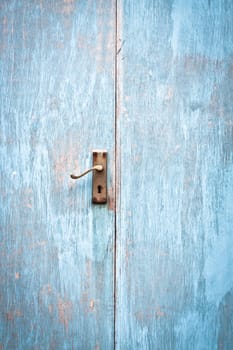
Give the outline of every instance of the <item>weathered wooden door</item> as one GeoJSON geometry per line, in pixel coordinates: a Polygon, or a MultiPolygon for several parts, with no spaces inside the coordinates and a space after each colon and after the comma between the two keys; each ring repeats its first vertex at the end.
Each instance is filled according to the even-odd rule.
{"type": "Polygon", "coordinates": [[[118,177],[120,184],[118,191],[117,242],[117,315],[116,339],[119,349],[188,350],[233,350],[233,52],[233,2],[229,0],[164,0],[146,1],[118,0],[118,37],[119,41],[118,68],[118,108],[119,112],[118,131],[118,177]]]}
{"type": "Polygon", "coordinates": [[[109,192],[110,198],[114,172],[115,76],[114,64],[115,56],[115,13],[113,1],[31,0],[5,0],[0,2],[1,30],[0,56],[1,62],[1,175],[1,271],[0,275],[1,293],[0,305],[1,349],[18,350],[35,349],[113,349],[114,335],[113,269],[114,211],[110,208],[91,204],[91,175],[78,183],[68,177],[72,171],[81,172],[92,164],[91,151],[96,148],[107,149],[109,153],[109,192]]]}
{"type": "Polygon", "coordinates": [[[125,0],[88,1],[62,0],[5,0],[0,3],[1,38],[0,47],[1,164],[0,321],[0,350],[84,349],[221,350],[231,350],[233,346],[233,152],[233,3],[229,0],[145,0],[141,1],[125,0]],[[108,149],[108,205],[91,205],[91,175],[78,182],[68,179],[71,172],[80,172],[91,166],[91,153],[94,148],[108,149]]]}

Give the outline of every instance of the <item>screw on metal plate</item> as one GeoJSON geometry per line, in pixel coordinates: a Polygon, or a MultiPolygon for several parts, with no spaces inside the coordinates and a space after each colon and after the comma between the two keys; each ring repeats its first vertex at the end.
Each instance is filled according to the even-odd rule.
{"type": "Polygon", "coordinates": [[[78,179],[90,172],[93,171],[92,184],[92,202],[96,204],[103,204],[107,202],[107,151],[103,150],[94,150],[93,153],[93,166],[79,175],[75,175],[71,174],[70,177],[73,179],[78,179]]]}

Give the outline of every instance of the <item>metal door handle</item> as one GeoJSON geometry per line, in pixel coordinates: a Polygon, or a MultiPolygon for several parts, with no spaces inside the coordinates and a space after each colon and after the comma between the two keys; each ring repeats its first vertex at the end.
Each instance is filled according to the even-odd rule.
{"type": "Polygon", "coordinates": [[[89,173],[89,172],[93,172],[92,181],[92,202],[98,204],[102,204],[107,203],[107,151],[103,150],[95,150],[92,152],[93,156],[93,166],[85,171],[79,175],[77,175],[71,174],[70,177],[75,180],[80,178],[89,173]]]}
{"type": "Polygon", "coordinates": [[[76,175],[72,174],[69,176],[73,179],[78,179],[84,176],[88,173],[92,171],[96,171],[95,170],[99,172],[103,171],[104,168],[103,165],[96,165],[80,174],[81,175],[76,175]]]}

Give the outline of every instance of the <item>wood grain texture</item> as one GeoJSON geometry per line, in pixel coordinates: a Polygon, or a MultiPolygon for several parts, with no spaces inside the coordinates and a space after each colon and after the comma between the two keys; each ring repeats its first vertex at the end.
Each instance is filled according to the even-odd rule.
{"type": "Polygon", "coordinates": [[[233,215],[232,211],[233,195],[233,103],[233,2],[226,0],[202,0],[146,1],[118,0],[118,175],[117,262],[116,349],[189,350],[229,350],[233,348],[233,215]]]}
{"type": "MultiPolygon", "coordinates": [[[[1,185],[0,300],[0,348],[5,350],[74,349],[111,349],[113,345],[113,258],[114,212],[105,206],[91,205],[91,175],[77,182],[69,178],[69,173],[80,173],[92,164],[92,150],[96,148],[107,149],[109,153],[109,189],[114,185],[114,60],[115,38],[115,6],[113,1],[36,0],[3,0],[0,4],[0,46],[1,166],[1,185]]],[[[114,200],[110,192],[110,208],[114,200]]]]}

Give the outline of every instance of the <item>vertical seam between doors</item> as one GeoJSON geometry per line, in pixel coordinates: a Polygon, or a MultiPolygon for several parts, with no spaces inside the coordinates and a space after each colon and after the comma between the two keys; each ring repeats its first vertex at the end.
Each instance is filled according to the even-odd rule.
{"type": "Polygon", "coordinates": [[[118,84],[117,75],[118,71],[117,66],[117,51],[118,29],[118,4],[117,0],[115,0],[115,44],[114,51],[115,49],[114,56],[114,78],[115,100],[115,117],[115,136],[114,140],[115,152],[115,167],[114,172],[115,170],[114,179],[115,177],[114,192],[114,327],[114,339],[113,346],[114,350],[116,349],[116,305],[117,301],[116,294],[116,278],[117,270],[116,272],[117,266],[116,267],[117,261],[117,182],[118,178],[117,176],[118,154],[118,146],[117,142],[118,132],[118,125],[117,120],[118,114],[118,110],[117,106],[118,102],[118,84]]]}

